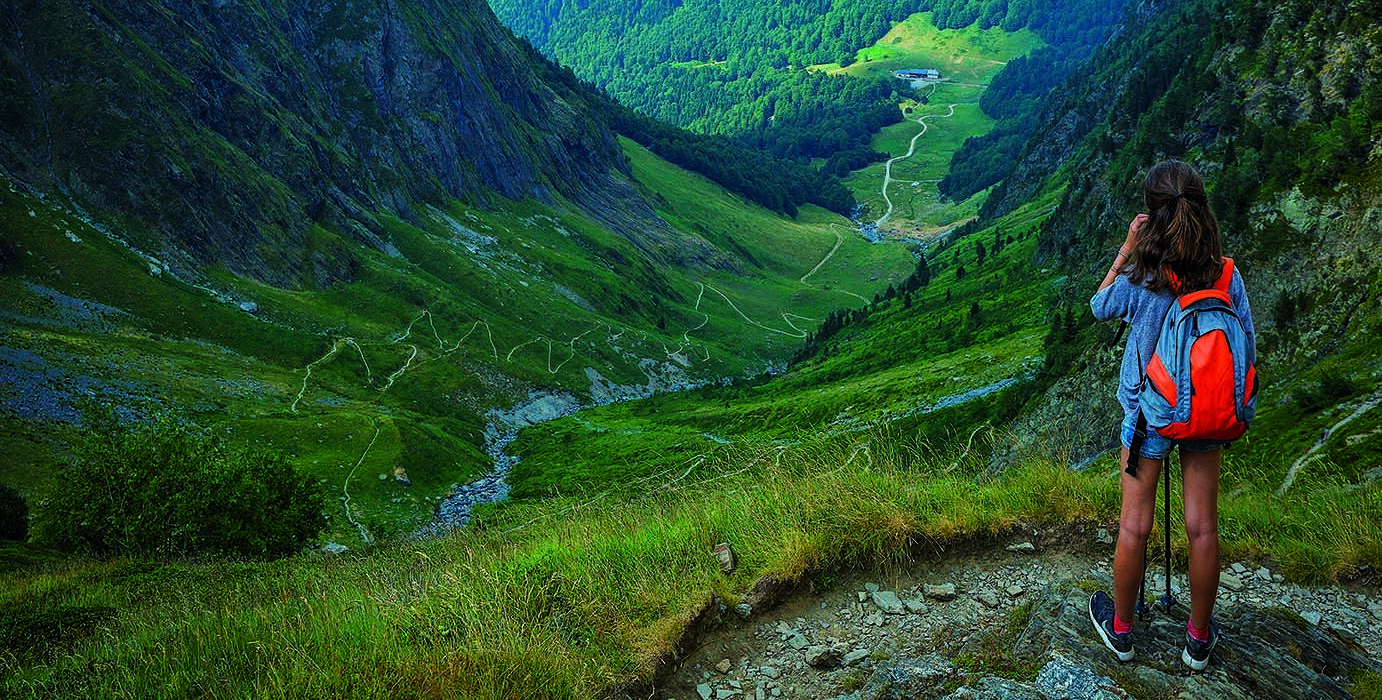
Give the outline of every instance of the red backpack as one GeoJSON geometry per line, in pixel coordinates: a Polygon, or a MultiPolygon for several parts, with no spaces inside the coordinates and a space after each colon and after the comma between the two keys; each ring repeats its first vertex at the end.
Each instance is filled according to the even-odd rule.
{"type": "MultiPolygon", "coordinates": [[[[1222,273],[1212,288],[1180,295],[1172,304],[1163,320],[1153,355],[1146,365],[1139,393],[1140,412],[1139,424],[1175,441],[1202,440],[1232,441],[1243,435],[1255,413],[1255,401],[1258,388],[1255,369],[1249,357],[1250,342],[1241,320],[1234,309],[1228,291],[1233,272],[1233,260],[1225,257],[1222,273]]],[[[1142,441],[1135,437],[1130,452],[1128,473],[1135,475],[1135,459],[1142,441]]]]}

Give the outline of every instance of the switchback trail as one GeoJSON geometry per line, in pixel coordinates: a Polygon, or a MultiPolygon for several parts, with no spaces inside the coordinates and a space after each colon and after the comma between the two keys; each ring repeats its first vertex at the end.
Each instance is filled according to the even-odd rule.
{"type": "MultiPolygon", "coordinates": [[[[831,228],[836,237],[836,242],[829,252],[809,271],[798,280],[802,284],[807,284],[807,279],[816,273],[822,267],[833,258],[844,242],[844,236],[836,226],[832,223],[831,228]]],[[[870,301],[868,298],[853,292],[843,289],[836,289],[835,291],[854,297],[866,303],[870,301]]]]}
{"type": "Polygon", "coordinates": [[[836,237],[836,241],[834,245],[828,253],[809,271],[802,276],[798,281],[802,284],[806,284],[808,278],[814,274],[832,258],[842,245],[844,240],[843,234],[832,223],[831,228],[836,237]]]}

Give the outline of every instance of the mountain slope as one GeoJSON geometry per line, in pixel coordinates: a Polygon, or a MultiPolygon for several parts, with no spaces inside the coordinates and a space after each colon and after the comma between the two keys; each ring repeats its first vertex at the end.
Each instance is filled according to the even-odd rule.
{"type": "MultiPolygon", "coordinates": [[[[906,274],[911,255],[842,236],[843,218],[806,205],[794,221],[755,206],[606,129],[599,106],[608,103],[514,40],[483,4],[388,2],[327,4],[250,2],[155,8],[139,3],[22,5],[3,28],[7,118],[0,129],[0,450],[12,456],[0,477],[35,502],[62,482],[67,441],[95,410],[111,410],[127,421],[166,411],[225,432],[235,443],[275,449],[343,496],[327,536],[357,538],[352,519],[379,535],[425,524],[440,498],[495,466],[486,450],[516,426],[578,407],[722,380],[782,365],[806,332],[800,328],[906,274]],[[815,269],[836,281],[822,286],[802,276],[815,269]]],[[[762,153],[697,136],[700,153],[728,154],[718,164],[781,188],[762,153]]],[[[663,139],[686,136],[673,127],[659,126],[663,139]]]]}
{"type": "MultiPolygon", "coordinates": [[[[0,544],[0,654],[9,664],[0,686],[21,696],[548,697],[648,696],[660,675],[690,657],[699,631],[748,613],[747,633],[772,638],[759,615],[795,591],[830,628],[812,627],[821,642],[852,629],[821,616],[855,603],[814,597],[864,569],[886,586],[913,561],[928,578],[947,551],[986,556],[988,546],[1070,539],[1102,561],[1118,511],[1118,468],[1111,457],[1113,330],[1092,328],[1085,304],[1135,206],[1135,171],[1168,154],[1190,158],[1211,176],[1234,254],[1245,263],[1263,337],[1263,411],[1249,438],[1225,456],[1219,527],[1226,560],[1244,564],[1236,601],[1222,609],[1232,635],[1206,673],[1176,676],[1180,618],[1153,622],[1137,663],[1113,667],[1084,622],[1081,593],[1065,587],[1006,609],[1001,621],[967,596],[945,605],[965,617],[937,638],[906,633],[904,655],[873,648],[870,674],[840,671],[823,690],[1037,694],[1030,681],[1052,691],[1108,681],[1127,694],[1262,695],[1262,676],[1238,661],[1264,644],[1283,651],[1272,689],[1318,695],[1316,672],[1353,697],[1376,697],[1382,676],[1341,630],[1382,619],[1375,593],[1382,556],[1378,366],[1377,118],[1362,106],[1363,161],[1310,159],[1337,135],[1356,146],[1351,124],[1317,120],[1342,81],[1346,56],[1371,72],[1376,3],[1353,3],[1363,22],[1302,1],[1152,4],[1044,109],[1048,117],[984,220],[945,235],[920,260],[864,244],[836,218],[811,207],[789,222],[621,141],[637,188],[676,234],[719,254],[716,264],[665,265],[580,211],[531,199],[415,207],[416,218],[378,215],[396,256],[321,225],[307,239],[363,261],[351,282],[286,290],[211,268],[202,288],[176,280],[93,225],[121,234],[120,217],[81,215],[58,195],[11,181],[0,192],[0,444],[7,483],[61,485],[61,439],[89,400],[125,407],[180,406],[237,440],[273,446],[330,483],[334,537],[426,516],[454,480],[489,468],[486,435],[583,404],[748,373],[755,379],[585,411],[522,433],[527,497],[478,513],[479,525],[458,536],[383,544],[338,558],[314,553],[273,562],[53,561],[20,545],[0,544]],[[894,683],[920,669],[910,650],[948,654],[919,688],[894,683]],[[1312,623],[1291,608],[1352,596],[1312,623]],[[713,550],[729,542],[739,565],[726,573],[713,550]],[[1344,579],[1348,589],[1295,590],[1297,584],[1344,579]]],[[[1185,547],[1177,536],[1167,556],[1183,570],[1185,547]]],[[[1330,107],[1352,120],[1358,97],[1330,107]]],[[[747,676],[712,690],[745,690],[747,676]]]]}
{"type": "Polygon", "coordinates": [[[627,172],[620,150],[598,116],[540,81],[524,53],[480,2],[274,3],[260,1],[204,4],[116,2],[18,2],[3,28],[6,118],[0,128],[0,160],[11,178],[98,212],[119,212],[130,220],[132,240],[180,273],[219,263],[237,274],[285,286],[350,280],[356,260],[342,249],[313,250],[307,232],[316,223],[382,251],[390,246],[378,216],[413,217],[416,206],[458,199],[479,203],[503,197],[567,198],[599,216],[617,197],[622,210],[605,219],[657,232],[656,219],[612,173],[627,172]]]}

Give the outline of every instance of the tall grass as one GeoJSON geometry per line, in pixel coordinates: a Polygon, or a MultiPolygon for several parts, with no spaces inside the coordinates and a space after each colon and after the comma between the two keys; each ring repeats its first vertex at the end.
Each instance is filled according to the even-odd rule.
{"type": "MultiPolygon", "coordinates": [[[[117,608],[117,618],[95,633],[38,662],[8,658],[2,688],[22,696],[77,694],[104,697],[360,697],[575,698],[601,695],[651,678],[658,664],[672,658],[689,623],[716,598],[731,605],[763,575],[799,582],[851,567],[888,567],[935,555],[958,539],[1007,534],[1016,523],[1113,522],[1119,501],[1113,467],[1073,472],[1054,459],[1036,459],[998,476],[986,476],[978,451],[941,455],[892,435],[741,449],[724,454],[721,477],[647,480],[633,497],[558,499],[503,507],[484,516],[478,528],[440,540],[390,544],[340,557],[306,556],[278,562],[151,565],[134,562],[87,563],[0,577],[0,609],[105,604],[117,608]],[[726,576],[710,552],[717,542],[730,542],[738,556],[739,568],[726,576]]],[[[1323,576],[1357,556],[1377,560],[1376,490],[1334,492],[1314,509],[1287,504],[1264,522],[1248,516],[1265,510],[1260,497],[1247,492],[1224,499],[1229,549],[1261,551],[1323,576]]]]}

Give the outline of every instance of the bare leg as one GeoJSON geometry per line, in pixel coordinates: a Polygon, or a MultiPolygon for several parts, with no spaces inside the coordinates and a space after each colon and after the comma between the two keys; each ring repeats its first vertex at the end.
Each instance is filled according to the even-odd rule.
{"type": "Polygon", "coordinates": [[[1222,450],[1210,452],[1193,452],[1181,449],[1181,455],[1185,519],[1190,552],[1189,563],[1189,578],[1191,598],[1191,621],[1198,629],[1207,629],[1216,598],[1220,574],[1217,506],[1222,450]]]}
{"type": "MultiPolygon", "coordinates": [[[[1144,568],[1145,548],[1154,521],[1156,494],[1162,463],[1156,459],[1139,458],[1138,476],[1133,478],[1120,468],[1122,495],[1119,532],[1113,566],[1115,611],[1119,619],[1130,624],[1134,621],[1135,610],[1144,568]]],[[[1125,446],[1121,452],[1123,465],[1127,464],[1128,450],[1125,446]]]]}

